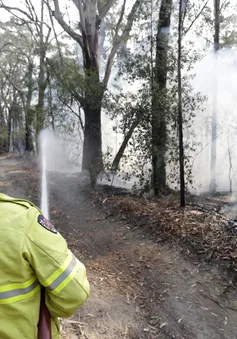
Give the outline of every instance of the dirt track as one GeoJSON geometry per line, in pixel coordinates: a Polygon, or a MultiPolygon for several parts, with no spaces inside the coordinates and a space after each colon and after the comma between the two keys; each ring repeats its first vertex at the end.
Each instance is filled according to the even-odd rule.
{"type": "MultiPolygon", "coordinates": [[[[87,266],[91,287],[91,297],[84,307],[72,319],[62,321],[63,329],[67,334],[67,338],[107,339],[150,339],[154,338],[199,339],[236,339],[237,335],[237,293],[227,285],[217,269],[197,261],[193,262],[183,256],[178,249],[168,244],[159,243],[159,239],[147,235],[140,229],[132,227],[124,221],[107,219],[103,211],[96,206],[88,195],[84,193],[77,176],[73,175],[68,176],[64,174],[50,173],[49,177],[50,205],[50,212],[53,223],[66,238],[71,249],[87,266]]],[[[3,193],[32,200],[35,204],[39,204],[40,192],[40,174],[36,163],[26,158],[2,157],[0,161],[0,189],[3,193]]]]}

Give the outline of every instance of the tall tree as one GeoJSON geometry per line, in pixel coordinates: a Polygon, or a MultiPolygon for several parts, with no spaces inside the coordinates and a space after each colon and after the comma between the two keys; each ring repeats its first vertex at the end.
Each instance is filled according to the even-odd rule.
{"type": "Polygon", "coordinates": [[[33,60],[32,61],[30,57],[28,60],[28,67],[26,77],[27,94],[26,99],[26,104],[25,101],[24,96],[22,96],[23,104],[24,106],[25,104],[25,150],[29,152],[33,151],[32,127],[33,117],[32,101],[34,89],[34,85],[33,74],[34,65],[33,60]]]}
{"type": "Polygon", "coordinates": [[[169,37],[170,31],[172,4],[172,0],[162,0],[161,2],[159,14],[156,42],[156,56],[154,78],[152,81],[152,151],[153,177],[153,186],[155,194],[156,195],[165,191],[166,187],[166,163],[165,159],[167,144],[167,108],[166,89],[167,83],[168,61],[169,37]]]}
{"type": "MultiPolygon", "coordinates": [[[[215,194],[216,190],[216,153],[217,131],[217,112],[218,104],[217,100],[218,96],[217,92],[218,90],[218,80],[216,76],[214,80],[213,78],[213,92],[212,115],[212,132],[211,155],[211,169],[210,192],[215,194]]],[[[215,28],[214,35],[214,45],[215,59],[215,63],[217,63],[218,59],[218,52],[220,48],[220,0],[214,0],[214,30],[215,28]]]]}
{"type": "Polygon", "coordinates": [[[44,107],[45,92],[47,85],[46,73],[45,66],[45,61],[46,53],[48,45],[48,41],[50,36],[51,28],[48,28],[46,39],[44,37],[44,0],[41,0],[41,9],[40,20],[37,19],[38,23],[38,25],[36,25],[37,31],[39,35],[38,45],[39,55],[39,64],[38,87],[38,100],[37,107],[36,130],[36,134],[39,135],[39,133],[44,127],[45,116],[44,107]]]}
{"type": "Polygon", "coordinates": [[[178,58],[177,62],[178,72],[178,116],[179,144],[179,152],[180,174],[180,205],[181,207],[185,207],[185,178],[184,157],[184,153],[183,130],[183,123],[182,100],[182,71],[181,73],[182,65],[182,45],[183,23],[183,0],[180,0],[179,3],[178,29],[178,58]]]}
{"type": "MultiPolygon", "coordinates": [[[[4,104],[5,108],[5,116],[8,126],[8,147],[9,151],[12,151],[11,143],[11,138],[14,126],[16,131],[16,129],[22,128],[23,124],[22,118],[25,114],[25,121],[27,121],[28,110],[25,104],[25,95],[28,96],[28,72],[27,70],[30,59],[33,58],[33,47],[29,38],[29,32],[24,29],[26,28],[17,26],[15,21],[12,18],[10,21],[1,25],[1,58],[0,75],[6,85],[1,86],[1,100],[4,104]]],[[[26,138],[29,143],[30,135],[30,124],[26,123],[25,130],[28,130],[28,136],[25,132],[26,138]]],[[[31,104],[31,100],[28,100],[28,109],[31,104]]]]}
{"type": "Polygon", "coordinates": [[[20,7],[15,7],[11,6],[3,0],[0,0],[0,8],[2,8],[9,12],[14,18],[19,27],[24,26],[28,28],[28,32],[30,33],[33,40],[35,41],[36,45],[35,51],[39,59],[38,82],[38,95],[36,111],[36,135],[39,135],[40,130],[44,128],[45,115],[44,106],[45,93],[47,85],[46,58],[46,54],[48,49],[50,45],[49,41],[51,33],[51,27],[45,22],[45,18],[44,11],[45,1],[41,0],[40,5],[41,3],[40,17],[37,13],[33,4],[32,0],[24,0],[25,10],[20,7]]]}
{"type": "Polygon", "coordinates": [[[90,171],[93,183],[102,168],[102,150],[101,127],[101,118],[102,102],[110,77],[114,61],[120,48],[128,39],[132,28],[133,22],[140,4],[142,0],[136,0],[129,13],[125,21],[127,0],[123,0],[123,4],[115,26],[112,44],[108,56],[105,68],[104,74],[101,81],[99,62],[100,32],[103,23],[111,8],[116,4],[116,0],[91,0],[87,1],[83,0],[72,0],[78,12],[80,20],[78,26],[78,31],[69,26],[65,20],[61,11],[58,0],[53,0],[54,4],[54,9],[52,13],[55,18],[61,26],[69,35],[73,39],[77,42],[81,49],[83,58],[84,80],[84,93],[80,100],[85,116],[84,142],[82,168],[90,171]]]}
{"type": "MultiPolygon", "coordinates": [[[[25,150],[31,152],[33,149],[33,139],[32,134],[35,109],[32,101],[34,92],[37,89],[34,72],[36,69],[35,60],[33,59],[37,58],[37,45],[31,32],[26,25],[21,25],[17,19],[13,17],[11,17],[10,21],[3,24],[1,26],[3,32],[1,38],[3,43],[7,41],[8,45],[3,51],[2,56],[4,56],[8,63],[13,62],[15,57],[15,61],[16,65],[14,74],[5,74],[10,82],[9,85],[16,89],[20,98],[22,107],[25,117],[25,150]]],[[[4,73],[3,68],[2,71],[4,73]]]]}

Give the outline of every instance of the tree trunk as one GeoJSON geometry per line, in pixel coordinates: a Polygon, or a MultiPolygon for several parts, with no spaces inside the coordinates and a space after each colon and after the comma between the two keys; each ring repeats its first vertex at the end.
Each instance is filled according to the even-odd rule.
{"type": "Polygon", "coordinates": [[[45,115],[44,108],[44,100],[46,87],[45,74],[45,60],[46,48],[46,44],[44,41],[44,34],[43,30],[44,20],[44,1],[42,0],[41,3],[41,15],[40,36],[40,48],[39,46],[40,52],[39,74],[38,81],[38,88],[39,86],[38,93],[37,113],[36,122],[36,133],[38,137],[40,131],[44,128],[45,115]]]}
{"type": "Polygon", "coordinates": [[[32,118],[33,120],[32,113],[31,104],[33,93],[33,65],[30,61],[29,63],[28,68],[28,82],[27,86],[28,88],[26,104],[26,110],[25,115],[26,113],[25,122],[25,151],[31,152],[33,149],[33,143],[31,130],[32,118]]]}
{"type": "Polygon", "coordinates": [[[17,100],[15,91],[14,90],[13,98],[12,102],[9,108],[8,109],[7,127],[7,139],[8,145],[7,143],[8,148],[8,152],[13,152],[12,136],[13,118],[16,105],[16,100],[17,100]]]}
{"type": "Polygon", "coordinates": [[[102,148],[101,125],[101,106],[99,107],[93,108],[89,106],[84,107],[85,119],[84,142],[83,147],[83,151],[82,170],[89,170],[91,178],[92,185],[94,185],[97,177],[103,168],[102,153],[102,148]]]}
{"type": "Polygon", "coordinates": [[[8,135],[7,128],[8,130],[7,121],[5,120],[4,113],[4,105],[0,105],[0,153],[4,153],[8,152],[8,135]]]}
{"type": "MultiPolygon", "coordinates": [[[[45,115],[44,108],[44,98],[45,94],[44,75],[44,70],[43,70],[40,71],[39,80],[39,91],[38,95],[37,112],[37,116],[36,129],[36,133],[38,137],[40,131],[44,128],[45,115]]],[[[43,67],[41,68],[43,69],[43,67]]]]}
{"type": "Polygon", "coordinates": [[[30,128],[28,123],[26,120],[25,129],[25,151],[27,152],[31,152],[33,150],[33,146],[32,137],[31,128],[30,128]]]}
{"type": "MultiPolygon", "coordinates": [[[[215,193],[217,188],[216,181],[216,156],[217,122],[217,111],[218,105],[217,100],[218,80],[217,76],[218,76],[217,72],[215,69],[215,79],[213,79],[213,92],[212,115],[212,133],[211,156],[211,170],[210,191],[211,193],[215,193]]],[[[215,23],[214,46],[215,56],[216,62],[217,64],[218,58],[218,52],[220,48],[220,0],[214,0],[214,7],[215,23]]],[[[216,64],[216,70],[217,68],[218,70],[217,66],[216,64]]]]}
{"type": "Polygon", "coordinates": [[[162,0],[159,14],[158,29],[156,41],[156,61],[154,78],[152,81],[152,97],[152,154],[153,176],[153,187],[156,196],[166,190],[166,161],[165,161],[167,142],[167,108],[166,93],[168,52],[169,34],[171,14],[172,4],[172,0],[162,0]]]}
{"type": "Polygon", "coordinates": [[[185,191],[184,160],[184,154],[183,133],[183,124],[182,103],[182,76],[181,72],[182,66],[182,16],[183,18],[182,4],[183,0],[180,0],[179,7],[179,17],[178,38],[178,115],[179,137],[179,149],[180,171],[180,205],[181,207],[185,207],[185,191]]]}
{"type": "Polygon", "coordinates": [[[113,172],[117,172],[119,165],[120,162],[129,141],[132,135],[134,130],[138,125],[140,120],[136,119],[131,125],[130,128],[125,136],[123,141],[114,159],[112,164],[112,168],[111,168],[113,172]]]}
{"type": "Polygon", "coordinates": [[[8,140],[8,144],[7,148],[9,153],[11,152],[11,144],[12,128],[12,123],[11,114],[9,111],[9,114],[7,124],[7,130],[8,140]]]}
{"type": "Polygon", "coordinates": [[[233,166],[232,161],[232,157],[230,144],[229,135],[227,138],[228,153],[229,163],[229,185],[230,189],[229,192],[231,193],[233,192],[232,177],[233,166]]]}
{"type": "Polygon", "coordinates": [[[101,128],[101,112],[102,100],[104,92],[107,87],[111,73],[112,67],[116,56],[122,44],[128,40],[134,19],[138,9],[141,4],[142,0],[136,0],[127,17],[126,23],[124,23],[126,0],[124,0],[118,20],[115,24],[115,33],[110,51],[107,58],[103,80],[100,82],[99,71],[99,62],[98,58],[99,52],[99,42],[100,30],[103,31],[103,21],[107,16],[109,11],[116,2],[115,0],[105,1],[92,1],[72,0],[78,11],[80,20],[78,26],[80,31],[80,35],[68,25],[60,11],[59,0],[53,0],[54,6],[53,15],[64,30],[78,43],[82,50],[84,71],[85,75],[85,92],[80,101],[85,113],[85,138],[83,152],[83,158],[82,165],[83,169],[90,171],[93,185],[95,181],[95,175],[99,173],[103,166],[102,161],[101,128]]]}
{"type": "Polygon", "coordinates": [[[85,82],[84,95],[85,95],[83,107],[85,116],[84,143],[83,150],[82,169],[89,170],[92,186],[94,186],[99,173],[103,170],[102,147],[102,130],[101,119],[102,103],[104,92],[103,86],[100,81],[99,73],[98,50],[98,44],[99,28],[98,23],[92,35],[90,35],[91,29],[90,24],[86,22],[86,27],[83,33],[83,44],[85,47],[83,50],[83,57],[85,77],[85,82]]]}
{"type": "Polygon", "coordinates": [[[5,126],[5,122],[4,113],[2,105],[0,105],[0,124],[1,126],[5,126]]]}

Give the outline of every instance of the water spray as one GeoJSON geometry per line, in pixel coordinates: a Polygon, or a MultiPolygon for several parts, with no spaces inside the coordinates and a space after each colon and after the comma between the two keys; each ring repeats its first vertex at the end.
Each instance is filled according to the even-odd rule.
{"type": "Polygon", "coordinates": [[[49,217],[48,197],[47,178],[47,166],[46,149],[46,145],[45,140],[42,140],[41,145],[41,165],[42,169],[41,194],[41,210],[46,218],[48,219],[49,217]]]}
{"type": "MultiPolygon", "coordinates": [[[[47,220],[49,217],[48,199],[47,178],[47,146],[46,141],[44,138],[44,131],[42,131],[39,138],[40,146],[41,168],[42,175],[41,180],[41,210],[47,220]]],[[[38,335],[38,339],[52,339],[51,324],[51,317],[45,303],[45,290],[43,287],[41,290],[41,300],[39,320],[39,324],[38,326],[39,330],[38,335]]]]}
{"type": "Polygon", "coordinates": [[[40,138],[42,139],[41,146],[41,165],[42,169],[41,196],[41,209],[44,215],[47,219],[49,218],[48,199],[47,180],[47,167],[46,148],[46,143],[44,139],[43,141],[43,137],[40,138]]]}

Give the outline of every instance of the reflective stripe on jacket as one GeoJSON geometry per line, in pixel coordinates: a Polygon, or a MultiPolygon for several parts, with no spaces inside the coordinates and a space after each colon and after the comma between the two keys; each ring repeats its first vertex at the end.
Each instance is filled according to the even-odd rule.
{"type": "Polygon", "coordinates": [[[71,252],[68,248],[65,240],[59,233],[55,233],[44,227],[38,222],[38,218],[41,213],[33,204],[27,201],[13,198],[0,194],[0,246],[1,250],[0,261],[0,339],[14,339],[18,338],[31,339],[37,339],[40,303],[40,290],[43,285],[46,289],[46,303],[51,315],[51,319],[53,339],[60,338],[58,321],[56,317],[69,317],[83,304],[88,297],[89,293],[89,284],[86,275],[86,270],[84,266],[71,252]]]}

